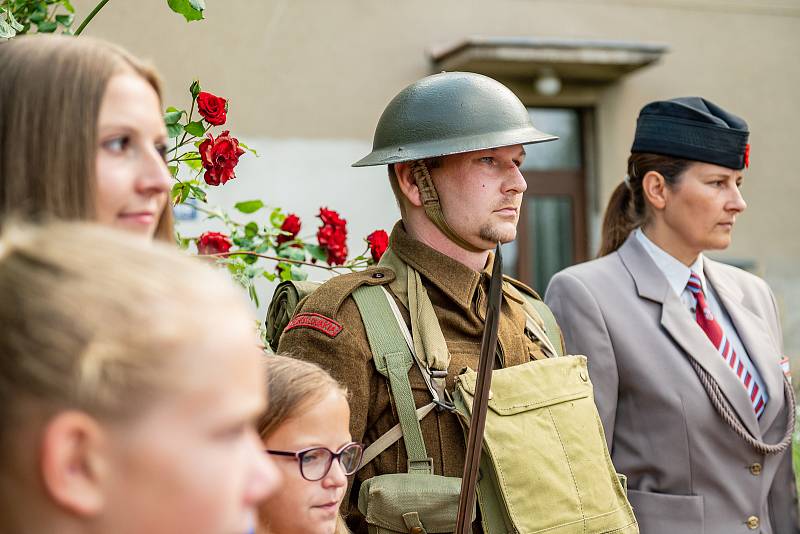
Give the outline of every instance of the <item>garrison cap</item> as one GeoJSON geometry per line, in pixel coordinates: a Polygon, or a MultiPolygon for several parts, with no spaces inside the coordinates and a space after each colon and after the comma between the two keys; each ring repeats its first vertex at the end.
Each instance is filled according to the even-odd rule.
{"type": "Polygon", "coordinates": [[[643,107],[638,118],[636,131],[631,152],[651,153],[710,163],[737,170],[749,166],[748,125],[743,119],[700,97],[682,97],[669,100],[652,102],[643,107]]]}

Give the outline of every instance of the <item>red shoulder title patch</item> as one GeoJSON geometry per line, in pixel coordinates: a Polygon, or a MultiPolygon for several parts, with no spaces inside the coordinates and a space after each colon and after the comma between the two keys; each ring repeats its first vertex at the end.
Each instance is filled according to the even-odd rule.
{"type": "Polygon", "coordinates": [[[323,333],[332,338],[339,334],[343,328],[339,323],[325,316],[315,313],[300,313],[291,320],[284,329],[284,332],[300,327],[305,327],[313,329],[323,333]]]}

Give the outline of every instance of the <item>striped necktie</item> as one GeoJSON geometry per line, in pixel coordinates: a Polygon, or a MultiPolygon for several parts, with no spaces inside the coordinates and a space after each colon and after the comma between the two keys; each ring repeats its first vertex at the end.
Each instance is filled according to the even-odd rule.
{"type": "Polygon", "coordinates": [[[700,278],[696,273],[692,272],[686,288],[694,295],[697,303],[695,313],[697,322],[730,368],[737,376],[747,390],[754,410],[757,417],[762,415],[766,404],[761,390],[758,385],[737,355],[730,341],[724,333],[720,325],[714,317],[709,307],[704,295],[700,278]]]}

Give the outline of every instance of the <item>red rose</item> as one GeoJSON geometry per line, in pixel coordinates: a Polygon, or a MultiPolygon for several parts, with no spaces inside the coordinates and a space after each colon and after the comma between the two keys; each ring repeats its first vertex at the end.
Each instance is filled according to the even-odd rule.
{"type": "Polygon", "coordinates": [[[230,241],[229,237],[224,234],[217,232],[205,232],[196,241],[197,248],[200,255],[216,254],[228,252],[232,246],[232,242],[230,241]]]}
{"type": "Polygon", "coordinates": [[[367,236],[366,240],[369,246],[372,257],[375,262],[378,262],[388,247],[389,242],[389,238],[387,234],[384,230],[376,230],[367,236]]]}
{"type": "Polygon", "coordinates": [[[230,136],[228,131],[223,131],[221,135],[215,139],[211,133],[207,133],[207,138],[200,144],[199,148],[202,164],[205,169],[204,179],[208,185],[217,186],[235,178],[234,167],[238,164],[239,158],[244,152],[236,138],[230,136]]]}
{"type": "Polygon", "coordinates": [[[225,124],[226,120],[227,106],[227,100],[207,92],[200,92],[197,98],[198,110],[201,116],[211,125],[218,126],[225,124]]]}
{"type": "Polygon", "coordinates": [[[320,208],[320,212],[318,216],[322,221],[322,226],[318,229],[317,238],[320,246],[326,249],[328,257],[327,262],[331,265],[340,265],[346,262],[348,252],[346,242],[347,237],[346,220],[341,218],[337,212],[324,208],[320,208]]]}
{"type": "Polygon", "coordinates": [[[301,219],[295,214],[288,214],[279,229],[290,234],[288,235],[281,234],[277,236],[277,244],[280,245],[291,240],[295,239],[301,228],[301,219]]]}

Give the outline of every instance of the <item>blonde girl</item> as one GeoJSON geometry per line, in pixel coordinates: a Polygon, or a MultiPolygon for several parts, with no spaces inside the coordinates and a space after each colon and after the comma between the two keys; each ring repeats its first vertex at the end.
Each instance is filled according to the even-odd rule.
{"type": "Polygon", "coordinates": [[[55,223],[36,228],[6,223],[0,236],[0,509],[1,533],[38,532],[76,533],[229,534],[246,532],[253,520],[257,502],[275,489],[279,477],[270,458],[264,455],[252,423],[264,407],[264,386],[249,311],[225,276],[165,246],[153,244],[112,229],[84,223],[55,223]]]}

